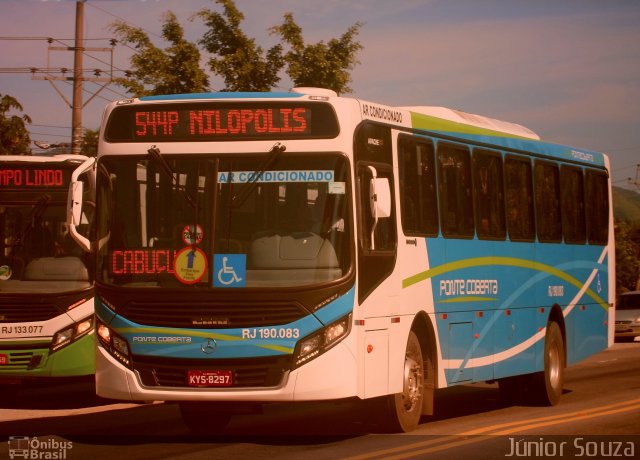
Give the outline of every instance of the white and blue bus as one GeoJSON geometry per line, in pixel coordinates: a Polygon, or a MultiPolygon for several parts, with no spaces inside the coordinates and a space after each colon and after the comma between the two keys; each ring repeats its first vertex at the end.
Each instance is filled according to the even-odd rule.
{"type": "Polygon", "coordinates": [[[75,180],[83,184],[83,212],[72,231],[78,231],[81,237],[88,237],[95,187],[93,172],[81,174],[75,170],[94,160],[80,155],[21,156],[0,156],[0,384],[3,397],[26,381],[54,377],[92,377],[95,371],[94,300],[93,284],[94,270],[90,253],[82,249],[71,236],[67,220],[67,202],[70,183],[75,180]]]}
{"type": "Polygon", "coordinates": [[[433,413],[434,389],[480,381],[498,381],[504,396],[529,398],[545,404],[556,404],[562,392],[565,367],[607,348],[613,338],[614,253],[608,157],[600,153],[548,143],[520,125],[437,107],[391,107],[343,97],[324,89],[300,88],[281,93],[217,93],[152,96],[114,102],[106,108],[98,147],[95,250],[97,337],[96,385],[99,396],[124,400],[178,401],[185,424],[197,431],[224,428],[232,416],[269,403],[352,399],[370,401],[379,411],[379,421],[391,430],[410,431],[418,425],[421,416],[433,413]]]}

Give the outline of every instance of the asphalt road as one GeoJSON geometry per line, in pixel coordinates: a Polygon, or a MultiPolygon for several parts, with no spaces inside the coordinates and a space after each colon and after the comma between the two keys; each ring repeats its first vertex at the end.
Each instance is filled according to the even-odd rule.
{"type": "Polygon", "coordinates": [[[292,406],[275,405],[266,407],[262,415],[236,416],[225,431],[210,437],[193,437],[182,423],[177,405],[160,403],[141,405],[96,399],[90,382],[77,382],[25,388],[14,397],[0,403],[0,460],[24,453],[30,458],[79,459],[230,459],[350,459],[354,460],[422,458],[437,459],[490,459],[516,457],[533,458],[617,458],[640,456],[640,342],[615,344],[612,348],[567,369],[564,395],[560,404],[554,407],[506,405],[499,399],[497,384],[473,384],[438,391],[436,397],[436,415],[424,420],[415,432],[399,435],[382,435],[374,420],[362,416],[362,407],[349,403],[329,403],[292,406]]]}

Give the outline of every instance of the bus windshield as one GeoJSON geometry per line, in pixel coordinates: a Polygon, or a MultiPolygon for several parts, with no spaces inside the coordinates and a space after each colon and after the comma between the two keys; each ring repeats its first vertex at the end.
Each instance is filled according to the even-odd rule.
{"type": "Polygon", "coordinates": [[[83,251],[70,237],[66,224],[66,201],[53,199],[52,194],[44,193],[29,203],[16,200],[20,198],[24,201],[25,191],[20,197],[11,198],[12,193],[4,191],[0,205],[0,234],[1,238],[0,269],[0,290],[3,294],[16,293],[54,293],[86,289],[91,286],[89,272],[83,251]]]}
{"type": "Polygon", "coordinates": [[[347,201],[349,182],[348,163],[343,155],[332,153],[299,154],[289,153],[276,155],[270,154],[241,154],[200,157],[159,153],[142,157],[104,156],[98,172],[98,199],[108,203],[97,217],[99,249],[97,259],[97,281],[122,287],[217,288],[259,288],[315,285],[340,279],[349,271],[351,260],[350,246],[351,220],[347,201]]]}

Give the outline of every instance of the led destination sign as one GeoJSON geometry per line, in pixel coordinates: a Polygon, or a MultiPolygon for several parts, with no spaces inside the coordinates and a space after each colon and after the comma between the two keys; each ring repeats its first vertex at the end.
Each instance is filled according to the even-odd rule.
{"type": "Polygon", "coordinates": [[[165,272],[173,274],[175,259],[177,251],[168,249],[137,249],[135,250],[116,250],[111,252],[111,273],[114,275],[155,275],[165,272]]]}
{"type": "Polygon", "coordinates": [[[120,106],[113,110],[104,136],[109,142],[187,141],[213,141],[312,138],[325,138],[337,136],[338,131],[336,117],[330,105],[319,103],[274,103],[258,102],[249,104],[245,102],[232,104],[209,102],[199,103],[185,103],[120,106]]]}
{"type": "Polygon", "coordinates": [[[55,167],[42,167],[26,166],[23,164],[4,164],[0,172],[0,186],[4,189],[46,188],[48,189],[55,188],[66,188],[72,171],[55,167]]]}
{"type": "MultiPolygon", "coordinates": [[[[214,110],[193,110],[188,112],[189,135],[194,136],[235,134],[240,135],[275,133],[310,133],[307,118],[309,110],[299,107],[298,108],[268,109],[214,110]]],[[[170,137],[174,135],[174,131],[181,127],[181,118],[187,115],[178,111],[135,111],[136,136],[140,137],[157,136],[165,136],[170,137]]]]}

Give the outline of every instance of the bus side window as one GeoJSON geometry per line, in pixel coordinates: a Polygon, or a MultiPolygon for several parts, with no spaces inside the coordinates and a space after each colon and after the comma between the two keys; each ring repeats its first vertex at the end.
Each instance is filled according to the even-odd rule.
{"type": "Polygon", "coordinates": [[[472,238],[474,234],[474,222],[472,192],[470,158],[469,150],[465,146],[442,143],[438,143],[438,154],[439,198],[442,232],[445,237],[453,237],[472,238]]]}
{"type": "Polygon", "coordinates": [[[503,171],[501,155],[497,152],[475,149],[473,156],[473,169],[474,195],[476,218],[476,231],[479,239],[504,239],[506,234],[504,210],[503,171]]]}
{"type": "Polygon", "coordinates": [[[433,236],[438,235],[438,213],[435,174],[434,148],[432,143],[428,141],[419,141],[405,137],[400,137],[398,146],[400,178],[400,198],[403,229],[406,235],[433,236]]]}
{"type": "Polygon", "coordinates": [[[536,161],[534,166],[535,194],[535,202],[537,229],[538,239],[542,242],[560,242],[562,239],[562,225],[560,211],[560,198],[559,173],[557,165],[549,162],[541,161],[536,161]]]}
{"type": "Polygon", "coordinates": [[[507,225],[511,241],[533,241],[535,234],[535,222],[534,218],[531,163],[528,159],[508,155],[505,160],[504,170],[505,178],[505,200],[507,225]]]}
{"type": "Polygon", "coordinates": [[[563,165],[560,172],[561,188],[562,225],[564,233],[564,238],[567,243],[584,244],[586,236],[585,220],[584,199],[583,174],[581,169],[574,167],[563,165]]]}
{"type": "Polygon", "coordinates": [[[586,177],[586,201],[588,204],[586,211],[587,231],[588,240],[590,244],[603,245],[607,244],[609,227],[608,226],[609,209],[607,177],[605,173],[591,170],[587,170],[586,177]]]}

